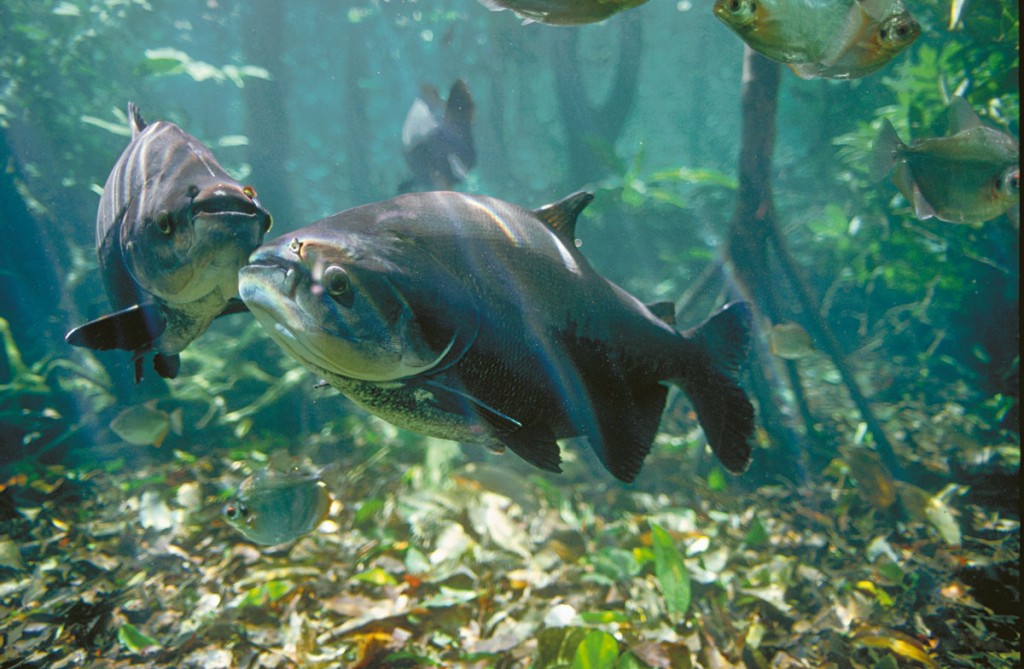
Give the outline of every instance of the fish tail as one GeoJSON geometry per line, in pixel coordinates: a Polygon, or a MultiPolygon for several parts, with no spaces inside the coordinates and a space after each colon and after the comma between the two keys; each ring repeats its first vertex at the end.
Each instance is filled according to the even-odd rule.
{"type": "Polygon", "coordinates": [[[750,440],[754,431],[754,409],[745,392],[735,378],[737,370],[750,351],[752,314],[749,304],[745,302],[734,302],[724,307],[702,324],[684,333],[685,338],[700,348],[699,363],[694,367],[692,360],[688,362],[686,373],[675,380],[687,393],[709,444],[719,460],[726,468],[735,473],[742,473],[749,466],[751,451],[750,440]]]}
{"type": "Polygon", "coordinates": [[[899,137],[891,123],[888,119],[882,118],[882,127],[877,137],[872,153],[870,169],[870,176],[873,181],[880,181],[890,172],[898,157],[900,150],[906,147],[899,137]]]}

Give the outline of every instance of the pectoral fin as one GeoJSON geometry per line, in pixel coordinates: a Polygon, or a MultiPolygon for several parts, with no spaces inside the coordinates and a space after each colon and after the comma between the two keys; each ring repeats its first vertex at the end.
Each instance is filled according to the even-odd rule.
{"type": "Polygon", "coordinates": [[[496,440],[533,465],[546,471],[561,472],[559,447],[552,432],[546,427],[526,427],[519,421],[469,394],[453,388],[437,381],[428,381],[424,385],[433,395],[436,403],[447,412],[479,418],[489,426],[491,434],[496,440]]]}
{"type": "Polygon", "coordinates": [[[160,307],[155,304],[138,304],[123,310],[103,316],[73,329],[66,335],[65,340],[70,344],[97,350],[118,349],[132,351],[141,351],[150,349],[153,343],[163,332],[166,327],[166,321],[160,307]]]}

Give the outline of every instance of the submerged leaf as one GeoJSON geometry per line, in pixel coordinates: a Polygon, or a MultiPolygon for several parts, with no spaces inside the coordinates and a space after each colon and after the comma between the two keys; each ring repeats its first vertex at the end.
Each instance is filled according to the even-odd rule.
{"type": "Polygon", "coordinates": [[[162,645],[155,639],[145,634],[129,623],[126,623],[118,629],[118,640],[124,647],[133,652],[140,654],[162,648],[162,645]]]}
{"type": "Polygon", "coordinates": [[[887,649],[901,656],[921,663],[930,668],[938,669],[938,665],[925,648],[921,642],[908,635],[898,631],[881,628],[866,628],[857,632],[852,639],[855,644],[862,646],[887,649]]]}
{"type": "Polygon", "coordinates": [[[577,647],[571,669],[612,669],[618,656],[618,644],[614,638],[606,632],[596,630],[589,633],[577,647]]]}
{"type": "Polygon", "coordinates": [[[667,532],[656,523],[650,522],[655,562],[655,575],[660,585],[667,609],[670,614],[677,614],[679,618],[684,617],[690,605],[691,596],[690,579],[681,555],[667,532]]]}

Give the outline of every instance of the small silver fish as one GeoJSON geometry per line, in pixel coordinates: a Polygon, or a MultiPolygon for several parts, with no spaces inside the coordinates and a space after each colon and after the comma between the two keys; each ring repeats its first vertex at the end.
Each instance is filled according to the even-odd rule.
{"type": "Polygon", "coordinates": [[[172,429],[179,436],[182,432],[180,407],[171,413],[163,411],[150,404],[143,404],[123,409],[110,423],[110,428],[118,437],[131,444],[139,446],[151,445],[159,447],[172,429]]]}
{"type": "Polygon", "coordinates": [[[780,358],[788,360],[797,360],[808,356],[814,351],[814,345],[808,333],[800,324],[792,322],[784,322],[773,325],[769,331],[769,341],[771,353],[780,358]]]}
{"type": "Polygon", "coordinates": [[[1017,139],[1002,131],[983,126],[969,104],[962,98],[954,96],[948,108],[949,128],[946,136],[914,140],[908,145],[901,140],[889,121],[885,119],[874,149],[871,169],[874,179],[880,180],[895,167],[893,180],[921,221],[932,217],[951,223],[981,223],[1007,213],[1011,220],[1019,221],[1020,181],[1020,151],[1017,139]]]}
{"type": "Polygon", "coordinates": [[[297,471],[282,472],[270,469],[266,469],[253,474],[241,483],[234,498],[224,506],[223,513],[225,521],[255,543],[263,545],[274,545],[292,541],[312,531],[325,519],[332,501],[324,483],[320,481],[318,475],[297,471]]]}

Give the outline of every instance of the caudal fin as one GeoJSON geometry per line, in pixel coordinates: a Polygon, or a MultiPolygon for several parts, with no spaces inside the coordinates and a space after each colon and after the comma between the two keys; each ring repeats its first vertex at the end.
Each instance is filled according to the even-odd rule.
{"type": "Polygon", "coordinates": [[[754,409],[746,394],[734,377],[739,365],[750,353],[752,316],[750,305],[744,302],[736,302],[726,306],[698,327],[683,334],[702,350],[701,364],[687,370],[677,381],[687,393],[709,444],[719,460],[726,468],[735,473],[743,472],[749,466],[751,450],[750,441],[754,431],[754,409]]]}
{"type": "Polygon", "coordinates": [[[870,170],[870,176],[873,181],[881,181],[891,170],[897,159],[899,150],[905,147],[889,120],[883,118],[882,126],[872,150],[870,170]]]}

